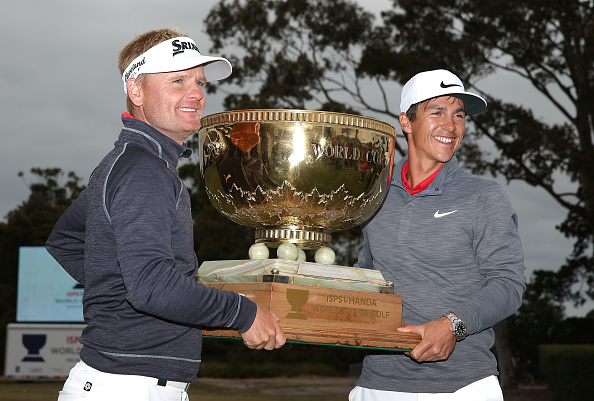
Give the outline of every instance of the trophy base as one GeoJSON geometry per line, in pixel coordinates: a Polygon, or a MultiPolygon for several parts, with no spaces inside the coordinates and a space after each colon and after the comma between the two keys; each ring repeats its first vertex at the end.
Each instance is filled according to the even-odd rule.
{"type": "MultiPolygon", "coordinates": [[[[349,346],[400,351],[411,351],[421,339],[415,333],[399,333],[396,329],[405,325],[402,319],[402,296],[393,294],[393,287],[380,280],[376,281],[376,271],[307,263],[275,260],[258,261],[234,261],[205,262],[206,266],[200,268],[198,279],[203,285],[239,293],[278,316],[288,342],[292,342],[336,346],[349,346]],[[318,274],[317,278],[310,276],[282,274],[281,269],[285,271],[295,269],[318,274]],[[347,269],[340,279],[333,278],[337,270],[347,269]],[[375,278],[355,280],[356,273],[375,278]],[[225,271],[229,273],[247,272],[251,274],[221,275],[225,271]],[[212,263],[228,267],[214,270],[212,263]],[[264,267],[253,269],[258,262],[264,267]],[[331,276],[320,277],[322,271],[331,276]],[[348,289],[351,284],[357,289],[348,289]],[[300,269],[304,263],[306,268],[300,269]]],[[[229,329],[211,328],[203,331],[205,336],[228,338],[240,337],[237,331],[229,329]]]]}

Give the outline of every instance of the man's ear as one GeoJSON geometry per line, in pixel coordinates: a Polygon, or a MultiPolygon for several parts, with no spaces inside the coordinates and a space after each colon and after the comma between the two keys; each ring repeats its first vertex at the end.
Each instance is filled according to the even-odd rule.
{"type": "Polygon", "coordinates": [[[405,134],[406,135],[411,133],[412,131],[411,127],[411,123],[409,119],[406,114],[404,112],[399,115],[399,121],[402,129],[405,134]]]}
{"type": "Polygon", "coordinates": [[[143,103],[142,90],[139,84],[135,78],[131,78],[126,82],[127,88],[127,92],[130,99],[134,105],[138,107],[142,105],[143,103]]]}

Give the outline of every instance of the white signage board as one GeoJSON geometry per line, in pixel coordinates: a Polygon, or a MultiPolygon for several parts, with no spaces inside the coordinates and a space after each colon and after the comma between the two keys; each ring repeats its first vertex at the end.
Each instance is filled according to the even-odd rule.
{"type": "Polygon", "coordinates": [[[82,300],[84,291],[84,287],[73,279],[53,258],[44,247],[19,247],[19,266],[16,321],[24,323],[32,322],[47,323],[83,323],[82,300]]]}
{"type": "Polygon", "coordinates": [[[5,378],[14,380],[51,379],[62,380],[67,377],[71,368],[80,360],[79,355],[82,345],[78,342],[85,324],[32,324],[14,323],[7,326],[5,373],[5,378]]]}

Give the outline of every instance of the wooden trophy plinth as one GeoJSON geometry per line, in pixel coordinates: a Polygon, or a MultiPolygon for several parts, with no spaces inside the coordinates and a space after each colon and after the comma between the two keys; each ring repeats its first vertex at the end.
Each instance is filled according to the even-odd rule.
{"type": "MultiPolygon", "coordinates": [[[[399,333],[396,329],[405,325],[402,319],[402,296],[379,292],[383,286],[378,286],[378,292],[350,290],[344,279],[338,282],[330,277],[306,277],[308,285],[293,284],[304,278],[303,275],[279,274],[278,266],[274,267],[272,262],[262,270],[269,270],[270,265],[276,274],[251,274],[235,277],[235,283],[231,276],[210,275],[211,282],[203,276],[198,278],[204,285],[238,293],[267,309],[279,317],[281,326],[289,342],[329,345],[351,346],[393,350],[411,350],[421,340],[418,335],[411,333],[399,333]],[[329,288],[338,286],[348,288],[329,288]]],[[[240,337],[237,331],[229,329],[204,330],[204,336],[227,337],[240,337]]],[[[310,272],[314,264],[310,263],[307,267],[310,272]]],[[[286,262],[277,262],[286,267],[286,262]]],[[[249,273],[255,273],[252,268],[249,273]]]]}

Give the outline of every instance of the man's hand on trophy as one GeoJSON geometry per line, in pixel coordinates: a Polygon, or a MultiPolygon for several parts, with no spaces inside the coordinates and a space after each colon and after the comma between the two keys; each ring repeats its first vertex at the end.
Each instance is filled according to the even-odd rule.
{"type": "Polygon", "coordinates": [[[271,350],[282,347],[286,341],[286,337],[278,322],[279,318],[269,311],[258,305],[256,317],[250,329],[241,335],[244,343],[248,348],[255,349],[262,349],[271,350]]]}
{"type": "Polygon", "coordinates": [[[407,325],[396,330],[399,332],[405,332],[416,333],[420,335],[422,339],[420,343],[411,351],[405,354],[419,362],[426,362],[443,360],[447,359],[455,347],[456,339],[452,334],[452,323],[446,318],[442,318],[419,325],[407,325]]]}

